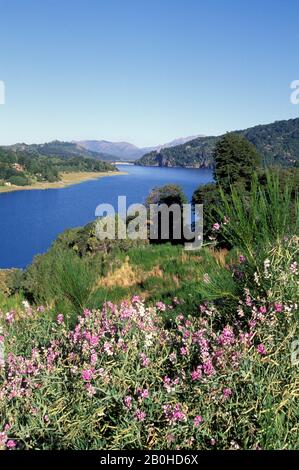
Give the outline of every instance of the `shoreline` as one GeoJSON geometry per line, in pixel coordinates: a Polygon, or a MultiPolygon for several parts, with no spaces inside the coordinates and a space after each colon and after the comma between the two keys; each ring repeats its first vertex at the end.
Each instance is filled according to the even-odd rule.
{"type": "Polygon", "coordinates": [[[94,180],[99,179],[103,177],[110,176],[119,176],[126,175],[126,172],[109,172],[78,172],[62,173],[60,174],[61,180],[54,182],[38,182],[31,185],[23,186],[18,186],[14,185],[10,186],[0,186],[0,194],[5,193],[18,191],[37,190],[56,189],[60,189],[82,183],[90,180],[94,180]]]}

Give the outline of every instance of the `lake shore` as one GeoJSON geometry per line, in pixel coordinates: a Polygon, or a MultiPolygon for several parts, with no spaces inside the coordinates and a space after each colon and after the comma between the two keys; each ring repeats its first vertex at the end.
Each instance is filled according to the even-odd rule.
{"type": "Polygon", "coordinates": [[[19,186],[14,185],[8,186],[4,186],[0,187],[0,193],[4,193],[16,191],[31,190],[57,189],[82,183],[91,180],[97,179],[108,176],[118,176],[125,175],[125,172],[114,172],[78,172],[62,173],[60,174],[61,180],[53,183],[47,182],[40,182],[32,184],[33,185],[19,186]]]}

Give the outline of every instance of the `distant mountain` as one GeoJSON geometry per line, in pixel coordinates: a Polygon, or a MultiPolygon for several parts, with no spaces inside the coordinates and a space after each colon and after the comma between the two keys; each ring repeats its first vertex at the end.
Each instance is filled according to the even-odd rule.
{"type": "Polygon", "coordinates": [[[107,161],[113,161],[117,158],[109,153],[101,152],[91,151],[81,146],[77,143],[64,142],[56,140],[48,143],[40,144],[32,144],[30,145],[23,143],[13,145],[4,147],[13,151],[22,152],[26,152],[26,154],[38,155],[42,156],[53,157],[58,157],[63,159],[67,159],[75,157],[91,158],[96,160],[107,161]]]}
{"type": "MultiPolygon", "coordinates": [[[[262,158],[263,162],[270,164],[279,164],[283,166],[299,166],[299,118],[282,121],[277,121],[273,123],[265,125],[260,125],[235,132],[243,135],[256,146],[262,158]]],[[[137,165],[154,166],[211,168],[214,166],[213,155],[214,148],[217,141],[222,136],[211,136],[209,137],[199,137],[184,144],[151,151],[135,162],[137,165]]]]}
{"type": "Polygon", "coordinates": [[[134,145],[130,143],[124,142],[112,142],[104,140],[88,140],[84,141],[74,142],[81,147],[93,152],[102,153],[112,156],[116,157],[121,160],[134,160],[141,157],[145,153],[141,149],[134,145]]]}
{"type": "Polygon", "coordinates": [[[127,142],[114,142],[103,140],[90,140],[74,142],[76,144],[90,151],[103,153],[115,156],[120,160],[126,161],[130,160],[133,161],[141,157],[145,154],[151,151],[158,150],[162,149],[166,147],[172,147],[177,145],[182,144],[194,139],[200,136],[190,136],[188,137],[178,138],[168,143],[152,147],[145,147],[141,148],[127,142]]]}

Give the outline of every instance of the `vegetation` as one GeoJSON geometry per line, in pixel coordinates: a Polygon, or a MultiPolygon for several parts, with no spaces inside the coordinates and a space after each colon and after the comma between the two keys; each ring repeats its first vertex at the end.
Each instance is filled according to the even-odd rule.
{"type": "MultiPolygon", "coordinates": [[[[294,202],[296,198],[296,193],[299,183],[299,168],[288,168],[270,167],[265,169],[260,166],[260,158],[258,153],[254,146],[242,136],[237,134],[228,134],[219,140],[215,148],[214,155],[215,167],[214,171],[215,183],[200,186],[194,191],[192,199],[193,204],[203,204],[204,208],[204,224],[205,236],[213,242],[215,229],[213,224],[216,224],[219,217],[219,210],[224,210],[223,201],[224,194],[226,198],[226,208],[234,204],[233,197],[237,194],[241,194],[243,203],[247,207],[248,215],[250,211],[250,201],[252,186],[252,182],[263,191],[265,187],[269,188],[270,180],[275,181],[282,197],[287,189],[289,192],[289,199],[287,204],[290,204],[291,212],[294,210],[294,202]]],[[[261,220],[257,212],[254,216],[257,220],[261,220]]],[[[276,211],[277,207],[272,207],[273,211],[276,211]]]]}
{"type": "Polygon", "coordinates": [[[253,173],[260,167],[260,157],[256,149],[245,137],[230,133],[226,135],[217,142],[214,152],[215,169],[214,172],[215,181],[223,188],[228,188],[232,185],[242,185],[246,187],[250,183],[253,173]]]}
{"type": "MultiPolygon", "coordinates": [[[[261,157],[263,165],[278,165],[290,167],[299,165],[299,119],[293,119],[285,121],[278,121],[271,124],[257,126],[241,131],[234,132],[243,136],[256,147],[261,157]]],[[[214,168],[214,163],[213,154],[217,141],[224,136],[219,137],[199,137],[185,144],[148,153],[136,162],[136,164],[150,166],[166,166],[189,167],[214,168]]]]}
{"type": "MultiPolygon", "coordinates": [[[[298,175],[294,173],[261,172],[248,181],[249,172],[234,165],[233,181],[223,152],[240,145],[247,149],[243,161],[248,169],[255,162],[256,154],[242,139],[226,137],[226,145],[219,144],[216,176],[233,184],[221,186],[217,183],[195,193],[194,200],[200,192],[210,201],[214,219],[210,229],[213,245],[207,244],[199,251],[185,251],[181,245],[150,244],[148,240],[98,240],[94,222],[83,228],[70,230],[60,236],[46,255],[37,257],[25,272],[7,271],[0,278],[0,422],[0,448],[12,449],[299,449],[298,400],[299,331],[298,304],[299,203],[297,188],[290,185],[298,175]],[[240,191],[240,174],[243,178],[244,191],[240,191]],[[221,249],[224,240],[228,249],[221,249]]],[[[154,189],[147,201],[159,203],[184,202],[183,194],[176,185],[154,189]]]]}
{"type": "MultiPolygon", "coordinates": [[[[134,247],[120,253],[114,261],[123,259],[128,265],[135,264],[151,275],[144,281],[142,295],[147,298],[145,304],[128,286],[119,293],[119,297],[131,299],[116,303],[111,300],[110,294],[117,291],[114,281],[106,304],[99,298],[96,309],[81,308],[89,303],[91,290],[98,282],[94,277],[94,270],[85,271],[82,264],[97,258],[92,249],[85,259],[74,252],[57,275],[60,280],[56,292],[71,302],[73,315],[50,305],[35,307],[25,303],[21,312],[2,311],[2,342],[7,353],[1,371],[1,446],[12,449],[129,449],[136,448],[159,449],[169,448],[214,449],[298,449],[298,379],[296,357],[292,352],[298,333],[298,237],[294,234],[298,229],[298,212],[295,220],[285,213],[286,195],[282,197],[277,185],[270,180],[262,192],[253,184],[250,203],[252,217],[263,207],[262,215],[268,222],[275,206],[276,216],[270,227],[266,221],[261,227],[262,237],[256,237],[256,226],[252,225],[239,194],[233,194],[234,205],[230,206],[229,219],[219,221],[219,228],[236,248],[227,254],[214,253],[207,249],[188,255],[179,247],[169,245],[134,247]],[[156,262],[167,274],[175,276],[181,269],[182,277],[177,281],[175,298],[166,288],[163,302],[150,297],[146,288],[158,273],[156,262]],[[181,298],[179,285],[184,285],[186,299],[181,298]]],[[[153,290],[160,296],[165,278],[163,274],[153,290]]],[[[115,266],[109,276],[103,275],[100,290],[104,290],[105,282],[119,269],[115,266]]],[[[227,200],[222,193],[224,207],[227,200]]]]}
{"type": "Polygon", "coordinates": [[[2,147],[0,150],[0,185],[7,183],[19,186],[29,185],[36,182],[52,182],[59,181],[61,172],[90,172],[117,171],[115,167],[111,164],[90,158],[85,158],[78,156],[66,158],[54,156],[46,156],[42,154],[18,150],[14,150],[2,147]]]}

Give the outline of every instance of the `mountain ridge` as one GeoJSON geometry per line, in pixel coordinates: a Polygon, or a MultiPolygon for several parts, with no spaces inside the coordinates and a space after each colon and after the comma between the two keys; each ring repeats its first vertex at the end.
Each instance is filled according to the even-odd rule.
{"type": "MultiPolygon", "coordinates": [[[[252,143],[256,146],[260,154],[264,164],[279,164],[283,166],[299,166],[299,118],[277,121],[269,124],[261,124],[242,130],[231,131],[243,135],[252,143]]],[[[171,148],[165,148],[158,151],[152,151],[146,154],[136,161],[134,164],[148,166],[177,167],[214,168],[213,152],[216,142],[224,135],[216,136],[199,137],[184,144],[175,146],[171,148]]]]}
{"type": "Polygon", "coordinates": [[[145,147],[139,147],[131,143],[123,141],[116,142],[105,140],[91,140],[73,141],[73,142],[86,149],[90,151],[101,152],[105,152],[109,154],[113,155],[125,161],[128,160],[135,160],[141,157],[147,153],[155,150],[159,151],[161,149],[171,147],[176,145],[185,143],[196,138],[200,136],[198,135],[195,136],[179,137],[167,143],[155,146],[145,147]]]}

